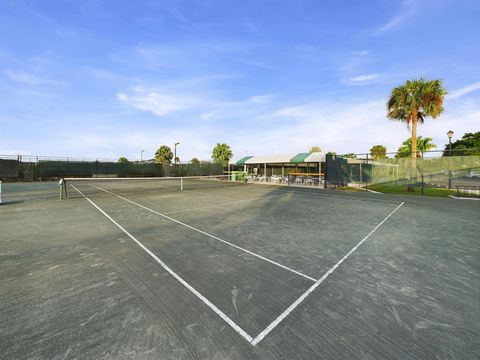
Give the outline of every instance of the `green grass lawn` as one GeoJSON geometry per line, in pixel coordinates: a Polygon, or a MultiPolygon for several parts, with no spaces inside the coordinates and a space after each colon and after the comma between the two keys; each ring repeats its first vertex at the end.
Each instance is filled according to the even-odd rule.
{"type": "MultiPolygon", "coordinates": [[[[394,194],[417,195],[422,195],[421,188],[419,187],[414,188],[414,192],[407,191],[407,185],[382,185],[379,184],[375,185],[369,185],[368,189],[375,191],[382,192],[380,193],[394,194]]],[[[426,187],[423,191],[423,196],[443,197],[447,197],[451,195],[457,196],[457,192],[458,191],[444,188],[430,188],[426,187]]]]}

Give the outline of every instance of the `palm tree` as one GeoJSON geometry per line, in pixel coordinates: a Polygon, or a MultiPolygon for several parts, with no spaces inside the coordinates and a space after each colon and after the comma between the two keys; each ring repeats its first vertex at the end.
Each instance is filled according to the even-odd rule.
{"type": "Polygon", "coordinates": [[[370,149],[370,153],[372,157],[376,160],[383,159],[387,158],[386,154],[387,150],[385,146],[381,145],[375,145],[370,149]]]}
{"type": "Polygon", "coordinates": [[[170,164],[173,157],[173,154],[170,148],[171,147],[165,146],[167,145],[163,145],[159,148],[158,148],[155,154],[155,160],[157,163],[161,163],[165,165],[169,165],[170,164]]]}
{"type": "MultiPolygon", "coordinates": [[[[425,152],[437,147],[436,145],[432,143],[433,139],[429,137],[423,138],[422,136],[418,136],[416,141],[417,145],[417,149],[418,149],[416,157],[420,157],[420,152],[425,152]]],[[[409,157],[412,153],[412,142],[410,137],[407,140],[403,142],[401,146],[398,148],[396,158],[404,158],[409,157]]]]}
{"type": "Polygon", "coordinates": [[[224,143],[220,144],[221,143],[217,143],[217,144],[214,148],[212,154],[212,158],[216,161],[221,162],[225,165],[227,164],[230,159],[233,155],[230,146],[224,143]]]}
{"type": "Polygon", "coordinates": [[[443,111],[443,105],[444,95],[447,94],[446,90],[443,88],[441,80],[434,80],[428,81],[422,78],[418,80],[409,80],[403,85],[394,88],[387,103],[387,115],[389,119],[399,121],[405,122],[412,132],[411,139],[412,144],[411,149],[411,155],[414,159],[417,154],[417,123],[424,123],[425,117],[431,117],[435,120],[443,111]]]}
{"type": "Polygon", "coordinates": [[[200,162],[198,158],[194,157],[191,159],[191,163],[192,165],[196,165],[196,166],[200,165],[200,162]]]}

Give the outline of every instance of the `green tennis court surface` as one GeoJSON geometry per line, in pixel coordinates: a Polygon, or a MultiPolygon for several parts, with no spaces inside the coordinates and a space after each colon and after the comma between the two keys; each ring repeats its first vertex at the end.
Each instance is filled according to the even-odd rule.
{"type": "Polygon", "coordinates": [[[480,359],[480,266],[480,201],[409,197],[255,185],[196,186],[179,192],[175,184],[167,191],[134,191],[135,186],[116,182],[83,181],[67,183],[69,198],[60,201],[57,183],[3,184],[3,203],[0,207],[0,350],[5,359],[309,359],[480,359]]]}

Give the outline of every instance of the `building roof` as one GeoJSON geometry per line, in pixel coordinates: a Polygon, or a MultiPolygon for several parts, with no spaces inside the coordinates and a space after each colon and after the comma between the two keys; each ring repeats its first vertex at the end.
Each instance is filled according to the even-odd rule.
{"type": "Polygon", "coordinates": [[[236,160],[232,160],[229,162],[231,165],[258,164],[262,164],[266,163],[270,164],[277,163],[294,163],[321,162],[325,161],[325,152],[315,152],[313,153],[306,153],[284,154],[278,154],[262,156],[247,156],[236,160]]]}

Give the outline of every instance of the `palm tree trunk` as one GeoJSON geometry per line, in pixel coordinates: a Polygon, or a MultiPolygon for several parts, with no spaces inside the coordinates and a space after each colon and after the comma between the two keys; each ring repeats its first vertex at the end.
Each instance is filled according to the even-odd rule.
{"type": "Polygon", "coordinates": [[[412,170],[411,174],[412,179],[416,182],[417,174],[417,167],[416,169],[417,163],[417,132],[418,114],[416,110],[414,110],[412,114],[412,137],[411,141],[412,161],[412,170]]]}
{"type": "Polygon", "coordinates": [[[414,111],[412,115],[412,130],[411,147],[412,155],[411,153],[412,158],[416,158],[417,156],[417,128],[418,116],[417,111],[414,111]]]}

